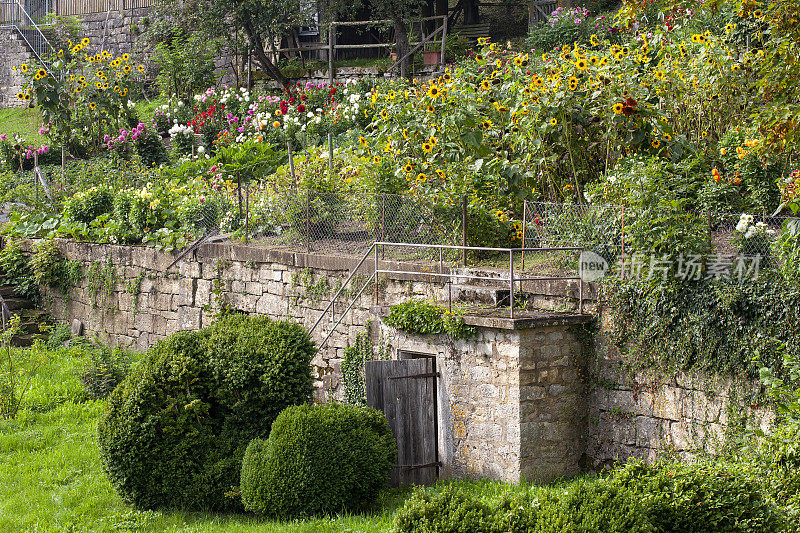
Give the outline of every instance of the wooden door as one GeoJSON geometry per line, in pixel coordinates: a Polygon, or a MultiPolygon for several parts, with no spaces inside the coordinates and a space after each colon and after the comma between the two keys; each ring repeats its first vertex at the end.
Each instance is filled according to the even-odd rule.
{"type": "Polygon", "coordinates": [[[390,485],[394,487],[414,484],[421,485],[433,483],[438,478],[438,452],[436,414],[436,383],[435,360],[431,358],[390,361],[368,361],[365,366],[367,404],[383,412],[397,441],[398,453],[397,463],[390,476],[390,485]]]}

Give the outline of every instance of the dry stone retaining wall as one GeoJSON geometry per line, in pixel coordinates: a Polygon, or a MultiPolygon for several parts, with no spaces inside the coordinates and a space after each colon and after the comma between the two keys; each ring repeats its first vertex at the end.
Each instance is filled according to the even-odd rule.
{"type": "Polygon", "coordinates": [[[34,57],[27,45],[18,34],[9,30],[0,30],[0,108],[9,107],[21,107],[28,104],[15,96],[21,91],[24,79],[20,73],[12,70],[12,66],[17,66],[24,63],[32,64],[34,57]]]}
{"type": "MultiPolygon", "coordinates": [[[[369,286],[312,362],[318,402],[342,397],[341,369],[344,347],[354,344],[356,335],[370,328],[373,340],[395,357],[403,350],[434,354],[441,374],[439,385],[440,446],[444,459],[443,476],[547,480],[634,456],[650,460],[669,451],[689,459],[703,450],[714,450],[725,438],[726,428],[743,418],[767,428],[771,420],[769,413],[753,404],[755,385],[683,375],[667,380],[639,374],[631,377],[620,371],[620,357],[601,330],[591,350],[585,329],[581,334],[568,319],[513,320],[495,317],[466,317],[479,331],[475,338],[454,341],[444,336],[413,335],[391,329],[380,320],[387,308],[374,308],[374,286],[369,286]]],[[[174,256],[146,247],[61,242],[57,243],[68,259],[81,261],[86,278],[66,296],[52,289],[45,289],[45,302],[58,320],[81,320],[88,334],[142,350],[175,331],[207,326],[223,305],[241,311],[297,321],[310,328],[356,263],[357,258],[314,255],[261,249],[238,244],[206,244],[165,273],[174,256]]],[[[405,279],[385,278],[379,284],[382,304],[391,305],[416,297],[443,301],[447,288],[404,275],[405,279]]],[[[332,325],[327,317],[313,336],[320,343],[332,325]]],[[[371,272],[368,260],[361,275],[358,288],[371,272]]],[[[337,305],[337,317],[352,298],[352,294],[337,305]]],[[[400,270],[420,268],[406,263],[400,270]]]]}

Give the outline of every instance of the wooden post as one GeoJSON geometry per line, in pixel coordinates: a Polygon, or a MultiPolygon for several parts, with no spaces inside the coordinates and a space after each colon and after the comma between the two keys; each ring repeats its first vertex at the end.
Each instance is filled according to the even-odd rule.
{"type": "Polygon", "coordinates": [[[333,140],[332,133],[329,131],[327,135],[328,139],[328,161],[329,171],[332,172],[333,170],[333,140]]]}
{"type": "Polygon", "coordinates": [[[293,159],[292,144],[288,139],[287,142],[287,149],[289,160],[290,174],[292,178],[293,186],[294,189],[297,189],[298,186],[295,171],[293,159]]]}
{"type": "Polygon", "coordinates": [[[329,83],[332,87],[335,77],[334,67],[335,35],[335,29],[336,25],[334,21],[329,24],[328,39],[328,64],[329,71],[328,73],[329,83]]]}
{"type": "Polygon", "coordinates": [[[305,216],[306,226],[306,232],[307,250],[310,254],[311,250],[310,229],[310,197],[311,191],[306,188],[305,216]]]}
{"type": "Polygon", "coordinates": [[[38,152],[34,151],[34,164],[33,177],[35,188],[35,205],[39,206],[38,205],[38,196],[39,186],[36,172],[38,168],[38,152]]]}
{"type": "Polygon", "coordinates": [[[245,213],[245,244],[249,243],[249,195],[250,197],[249,184],[246,190],[245,213]]]}
{"type": "Polygon", "coordinates": [[[447,15],[443,15],[443,31],[441,45],[441,53],[440,64],[443,65],[445,64],[446,46],[447,29],[448,25],[448,19],[447,15]]]}

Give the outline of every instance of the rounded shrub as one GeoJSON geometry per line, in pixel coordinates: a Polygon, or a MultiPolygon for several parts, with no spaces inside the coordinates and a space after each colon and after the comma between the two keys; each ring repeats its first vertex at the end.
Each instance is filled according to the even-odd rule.
{"type": "Polygon", "coordinates": [[[238,510],[242,503],[225,495],[238,486],[242,459],[247,445],[252,439],[267,436],[276,417],[287,406],[309,402],[312,391],[310,361],[315,350],[306,331],[296,324],[233,314],[197,332],[179,332],[158,343],[111,394],[108,407],[99,425],[99,441],[103,463],[112,483],[125,500],[140,508],[170,507],[191,510],[238,510]]]}
{"type": "Polygon", "coordinates": [[[242,464],[241,483],[242,500],[246,509],[270,516],[288,517],[329,514],[345,510],[360,510],[374,502],[380,490],[385,484],[396,457],[396,443],[383,414],[371,408],[330,404],[323,406],[302,405],[288,408],[277,417],[267,440],[254,439],[248,447],[242,464]]]}

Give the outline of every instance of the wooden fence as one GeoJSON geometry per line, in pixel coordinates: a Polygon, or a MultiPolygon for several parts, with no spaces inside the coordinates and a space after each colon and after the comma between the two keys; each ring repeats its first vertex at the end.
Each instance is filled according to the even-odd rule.
{"type": "Polygon", "coordinates": [[[151,7],[156,4],[156,0],[53,0],[55,11],[58,15],[74,16],[78,16],[86,14],[103,13],[109,11],[116,11],[141,8],[151,7]]]}

